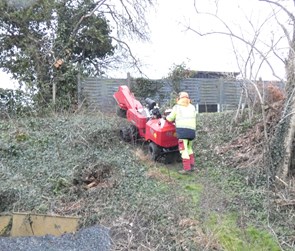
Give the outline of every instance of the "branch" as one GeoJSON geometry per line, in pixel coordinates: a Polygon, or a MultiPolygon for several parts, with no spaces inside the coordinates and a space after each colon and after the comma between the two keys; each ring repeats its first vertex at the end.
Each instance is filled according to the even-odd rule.
{"type": "MultiPolygon", "coordinates": [[[[106,5],[108,12],[104,12],[111,16],[113,21],[115,22],[117,29],[117,35],[120,39],[122,33],[123,36],[127,36],[127,35],[132,38],[134,33],[139,39],[145,41],[149,39],[146,35],[146,30],[145,30],[148,26],[144,18],[144,13],[145,9],[144,7],[140,8],[138,8],[138,4],[136,2],[132,2],[120,0],[120,2],[119,2],[122,7],[124,13],[126,13],[126,17],[118,12],[113,5],[106,5]],[[132,9],[129,9],[127,4],[128,4],[132,7],[135,12],[136,13],[132,13],[132,9]]],[[[142,4],[144,3],[139,3],[142,4]]]]}
{"type": "Polygon", "coordinates": [[[272,72],[273,75],[282,81],[283,81],[280,77],[276,75],[274,70],[272,66],[267,59],[264,54],[264,53],[259,50],[259,49],[252,45],[252,44],[241,37],[238,36],[232,33],[220,32],[214,32],[202,33],[198,32],[190,27],[188,29],[196,33],[201,36],[214,35],[218,34],[221,35],[225,35],[236,38],[241,41],[242,41],[246,44],[253,47],[254,50],[259,53],[259,54],[267,64],[270,68],[272,72]]]}
{"type": "MultiPolygon", "coordinates": [[[[100,7],[108,0],[102,0],[98,2],[91,12],[87,14],[82,16],[75,26],[72,32],[72,34],[68,40],[68,43],[63,46],[62,51],[61,49],[59,55],[57,55],[57,59],[63,57],[60,54],[63,53],[68,46],[72,41],[71,37],[74,37],[80,25],[84,19],[89,17],[93,15],[98,9],[100,7]]],[[[67,53],[65,59],[69,57],[71,55],[67,53]]],[[[55,61],[51,64],[54,65],[55,61]]],[[[54,55],[53,57],[55,58],[54,55]]]]}
{"type": "Polygon", "coordinates": [[[83,16],[82,16],[76,25],[73,30],[73,34],[75,34],[77,30],[79,27],[79,26],[85,18],[87,18],[93,15],[95,11],[97,11],[99,7],[100,7],[107,1],[105,0],[100,0],[102,1],[97,3],[97,4],[90,13],[83,16]]]}
{"type": "Polygon", "coordinates": [[[145,74],[143,73],[138,65],[139,62],[138,61],[134,55],[133,54],[131,49],[127,43],[121,40],[120,40],[117,38],[110,36],[110,38],[114,39],[116,41],[120,44],[123,44],[127,49],[132,59],[133,59],[134,65],[139,72],[141,74],[145,76],[145,74]]]}
{"type": "MultiPolygon", "coordinates": [[[[284,81],[278,76],[277,76],[272,66],[266,57],[264,53],[260,50],[253,44],[256,40],[254,39],[253,42],[249,42],[250,41],[245,40],[244,38],[233,33],[230,28],[222,19],[217,16],[212,14],[213,13],[203,13],[203,14],[215,17],[216,18],[225,26],[228,31],[229,32],[218,31],[214,31],[203,33],[200,32],[196,30],[189,26],[188,25],[187,29],[195,33],[200,36],[217,35],[224,35],[228,36],[232,39],[233,38],[235,38],[241,41],[245,44],[250,46],[252,51],[252,49],[258,53],[267,64],[271,70],[273,75],[274,76],[282,81],[284,81]]],[[[199,13],[197,9],[195,10],[199,13]]]]}
{"type": "Polygon", "coordinates": [[[257,0],[263,2],[267,2],[267,3],[275,5],[279,7],[284,11],[285,11],[288,16],[290,17],[294,24],[295,24],[295,16],[282,5],[278,2],[276,2],[269,0],[257,0]]]}

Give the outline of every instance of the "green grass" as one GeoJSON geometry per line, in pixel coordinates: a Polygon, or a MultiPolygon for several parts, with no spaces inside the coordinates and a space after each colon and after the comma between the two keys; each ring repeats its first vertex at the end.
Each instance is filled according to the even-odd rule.
{"type": "Polygon", "coordinates": [[[160,172],[164,174],[168,175],[173,179],[178,181],[178,184],[185,194],[191,197],[193,203],[197,206],[198,202],[199,204],[200,195],[202,191],[203,188],[201,184],[196,183],[196,178],[194,174],[186,175],[180,174],[175,170],[171,170],[167,168],[160,168],[160,172]]]}
{"type": "MultiPolygon", "coordinates": [[[[222,250],[231,251],[279,251],[281,249],[272,235],[263,228],[260,229],[252,225],[251,221],[247,222],[243,222],[244,226],[240,226],[238,225],[240,214],[235,210],[239,210],[238,205],[234,206],[229,206],[229,209],[224,212],[217,213],[213,211],[210,212],[207,220],[203,224],[203,228],[207,230],[208,234],[211,233],[219,244],[222,250]]],[[[227,191],[225,199],[232,201],[237,194],[244,193],[244,196],[253,203],[258,195],[259,197],[259,205],[254,203],[256,208],[263,210],[263,198],[260,193],[253,192],[249,197],[249,189],[246,188],[243,179],[238,179],[239,175],[233,172],[229,173],[228,170],[216,168],[208,167],[207,176],[209,172],[210,177],[206,176],[208,182],[212,182],[218,185],[222,185],[224,190],[227,191]]],[[[170,176],[173,180],[177,182],[177,189],[181,189],[183,193],[190,198],[193,209],[197,214],[192,213],[192,217],[198,220],[201,215],[200,208],[199,210],[201,194],[207,192],[198,177],[205,175],[204,171],[195,175],[182,175],[177,173],[177,171],[162,167],[159,172],[170,176]]],[[[256,216],[258,217],[259,211],[258,211],[256,216]]],[[[223,196],[221,192],[219,196],[223,196]]]]}
{"type": "Polygon", "coordinates": [[[221,217],[216,215],[212,215],[210,220],[206,223],[208,228],[216,235],[218,240],[220,244],[223,248],[223,250],[230,251],[280,251],[281,249],[272,236],[266,231],[262,229],[255,228],[254,226],[248,226],[244,228],[237,226],[237,216],[228,214],[221,217]]]}

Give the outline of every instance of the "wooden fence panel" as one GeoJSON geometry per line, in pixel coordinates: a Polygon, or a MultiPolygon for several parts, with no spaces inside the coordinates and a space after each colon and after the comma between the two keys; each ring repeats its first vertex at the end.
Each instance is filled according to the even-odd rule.
{"type": "MultiPolygon", "coordinates": [[[[217,106],[219,111],[232,110],[237,108],[242,91],[241,82],[237,80],[217,79],[208,79],[192,78],[181,81],[180,86],[181,91],[185,91],[189,93],[192,103],[197,106],[217,106]]],[[[88,78],[79,82],[78,86],[79,98],[79,105],[82,103],[86,103],[89,109],[98,109],[106,111],[114,111],[116,107],[116,102],[113,97],[113,95],[120,85],[133,85],[132,79],[110,79],[88,78]]],[[[160,107],[166,107],[172,104],[171,100],[172,96],[172,84],[167,81],[159,80],[163,85],[155,97],[148,97],[153,99],[158,103],[160,107]]],[[[139,97],[140,102],[144,102],[145,97],[139,97]]]]}

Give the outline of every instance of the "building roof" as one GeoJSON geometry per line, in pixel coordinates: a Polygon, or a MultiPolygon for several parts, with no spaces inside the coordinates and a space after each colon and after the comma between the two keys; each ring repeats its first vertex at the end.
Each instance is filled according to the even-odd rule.
{"type": "Polygon", "coordinates": [[[223,78],[228,78],[235,79],[238,74],[239,76],[239,72],[224,72],[206,71],[194,71],[196,72],[189,77],[192,78],[203,78],[208,79],[208,78],[212,79],[212,78],[216,79],[223,78]]]}

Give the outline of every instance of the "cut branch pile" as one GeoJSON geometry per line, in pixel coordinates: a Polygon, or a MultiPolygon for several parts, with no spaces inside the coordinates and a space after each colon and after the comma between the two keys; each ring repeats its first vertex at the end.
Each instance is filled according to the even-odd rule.
{"type": "MultiPolygon", "coordinates": [[[[235,138],[228,143],[221,146],[215,146],[215,152],[219,155],[227,154],[226,160],[228,165],[239,168],[247,168],[255,166],[262,168],[264,163],[263,162],[263,158],[264,148],[267,143],[265,138],[264,133],[263,121],[259,121],[256,125],[250,128],[244,133],[235,138]]],[[[265,108],[266,118],[266,125],[268,126],[266,129],[268,137],[271,138],[274,134],[276,126],[280,119],[281,112],[283,107],[283,101],[275,102],[272,106],[268,106],[265,108]]]]}

